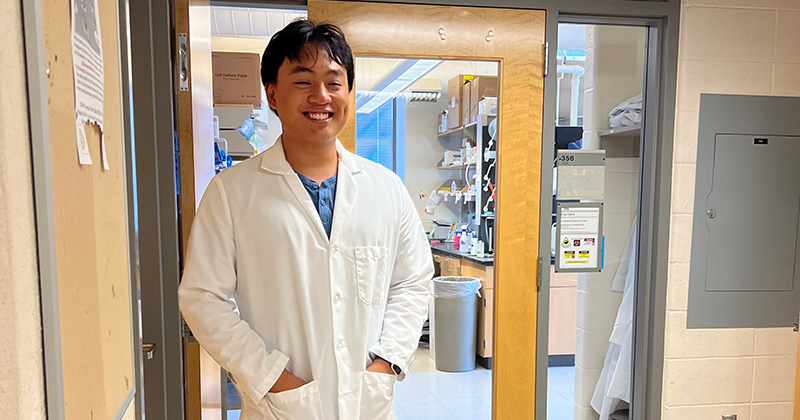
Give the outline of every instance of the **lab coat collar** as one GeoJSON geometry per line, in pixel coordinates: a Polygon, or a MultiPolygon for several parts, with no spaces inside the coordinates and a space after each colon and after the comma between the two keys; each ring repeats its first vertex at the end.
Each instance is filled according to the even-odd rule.
{"type": "MultiPolygon", "coordinates": [[[[280,136],[274,145],[262,153],[263,154],[261,168],[272,173],[285,175],[295,173],[286,159],[281,138],[280,136]]],[[[345,149],[337,138],[336,147],[340,162],[352,173],[356,173],[362,171],[365,167],[363,163],[356,159],[352,153],[345,149]]]]}

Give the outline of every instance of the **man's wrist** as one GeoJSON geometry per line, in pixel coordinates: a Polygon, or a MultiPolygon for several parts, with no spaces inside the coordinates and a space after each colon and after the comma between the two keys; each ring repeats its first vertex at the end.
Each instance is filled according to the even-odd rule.
{"type": "Polygon", "coordinates": [[[393,374],[398,375],[400,375],[402,372],[401,368],[395,364],[388,360],[378,355],[375,355],[373,359],[373,363],[379,360],[385,362],[389,367],[393,374]]]}

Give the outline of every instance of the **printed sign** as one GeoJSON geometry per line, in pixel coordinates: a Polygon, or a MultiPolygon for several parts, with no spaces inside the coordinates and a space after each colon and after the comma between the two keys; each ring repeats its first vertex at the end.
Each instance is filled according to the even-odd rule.
{"type": "Polygon", "coordinates": [[[596,272],[601,270],[602,214],[603,207],[602,203],[564,203],[558,204],[557,225],[557,236],[560,240],[559,247],[556,257],[556,272],[562,271],[575,272],[596,272]]]}

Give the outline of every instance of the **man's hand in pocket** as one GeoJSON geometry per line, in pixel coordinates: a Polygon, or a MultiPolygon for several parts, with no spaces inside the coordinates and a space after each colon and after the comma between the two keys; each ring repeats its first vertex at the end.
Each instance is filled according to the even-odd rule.
{"type": "Polygon", "coordinates": [[[380,373],[384,374],[395,375],[390,365],[386,361],[379,359],[374,360],[367,369],[368,372],[380,373]]]}
{"type": "Polygon", "coordinates": [[[269,391],[271,393],[278,393],[295,389],[299,388],[306,384],[306,382],[295,376],[285,369],[279,378],[273,386],[269,391]]]}

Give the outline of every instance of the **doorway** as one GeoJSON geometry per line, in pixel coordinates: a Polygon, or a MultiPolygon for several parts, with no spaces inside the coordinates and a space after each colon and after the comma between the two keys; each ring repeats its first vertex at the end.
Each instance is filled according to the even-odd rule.
{"type": "Polygon", "coordinates": [[[395,410],[399,419],[466,419],[491,420],[492,393],[494,246],[493,237],[495,217],[494,196],[496,157],[498,66],[497,62],[363,57],[356,56],[356,154],[394,171],[404,183],[428,236],[436,270],[435,277],[468,276],[480,280],[479,296],[473,296],[478,303],[470,336],[467,340],[467,357],[454,364],[455,355],[449,352],[437,330],[438,320],[434,317],[436,293],[434,285],[429,314],[413,364],[405,379],[395,386],[395,410]],[[475,237],[474,245],[467,245],[467,234],[475,237]]]}
{"type": "Polygon", "coordinates": [[[550,254],[547,415],[548,420],[589,420],[628,419],[632,380],[634,291],[639,278],[636,271],[638,243],[637,234],[641,185],[641,141],[644,122],[643,103],[647,49],[647,30],[642,27],[559,23],[556,109],[553,176],[551,245],[550,254]],[[602,206],[601,235],[598,239],[555,234],[567,228],[558,224],[558,214],[574,203],[596,203],[602,206]],[[599,262],[593,267],[570,269],[579,254],[599,247],[599,262]],[[584,176],[574,173],[569,159],[597,155],[603,162],[598,166],[586,166],[584,176]],[[582,187],[574,187],[576,178],[582,187]]]}
{"type": "MultiPolygon", "coordinates": [[[[542,364],[541,359],[534,351],[537,342],[536,337],[536,321],[537,303],[541,305],[541,300],[537,300],[534,283],[538,282],[536,272],[538,268],[534,255],[536,240],[539,236],[538,230],[528,226],[529,221],[535,220],[535,211],[541,203],[546,203],[537,198],[534,191],[525,191],[521,189],[516,191],[510,190],[506,193],[498,193],[497,200],[507,200],[508,204],[498,206],[509,211],[499,210],[502,215],[515,213],[524,221],[514,225],[511,218],[498,217],[496,221],[508,224],[506,231],[510,237],[513,232],[519,232],[516,236],[508,240],[509,252],[504,254],[501,250],[497,255],[502,259],[507,257],[509,262],[505,269],[497,268],[498,294],[502,291],[504,283],[509,286],[508,295],[513,284],[517,293],[512,296],[506,296],[507,301],[525,308],[512,314],[518,317],[511,320],[512,312],[509,305],[505,316],[507,328],[526,328],[528,333],[508,334],[505,346],[509,351],[506,360],[510,367],[515,360],[519,366],[524,366],[523,371],[497,373],[503,368],[497,367],[493,370],[488,370],[495,379],[502,377],[503,381],[495,380],[494,389],[491,393],[494,399],[493,409],[497,410],[497,403],[504,400],[507,405],[503,409],[509,410],[506,415],[512,418],[519,416],[529,416],[534,409],[534,402],[529,400],[534,388],[534,375],[532,371],[536,369],[536,364],[547,367],[547,363],[542,364]],[[510,279],[516,276],[518,283],[514,285],[510,279]],[[520,380],[512,388],[509,383],[516,380],[520,380]],[[525,254],[518,251],[527,247],[525,254]],[[508,388],[501,390],[504,382],[508,388]],[[518,256],[512,255],[515,251],[519,252],[518,256]],[[509,277],[504,277],[504,273],[509,273],[509,277]]],[[[463,59],[467,57],[479,60],[493,61],[500,64],[498,73],[503,84],[504,74],[508,74],[509,59],[501,58],[497,52],[483,52],[477,47],[484,44],[477,43],[467,43],[459,42],[460,36],[453,36],[454,30],[445,26],[436,25],[434,38],[438,38],[437,42],[449,40],[458,42],[458,48],[450,49],[445,52],[437,52],[434,48],[417,46],[418,50],[413,52],[410,47],[393,51],[389,49],[378,51],[369,48],[369,43],[361,42],[363,49],[354,53],[363,57],[397,57],[401,59],[463,59]],[[438,29],[444,29],[444,34],[440,33],[438,29]],[[466,52],[461,56],[460,48],[466,52]]],[[[501,137],[509,139],[508,149],[498,150],[498,156],[502,156],[503,162],[508,162],[507,167],[515,167],[518,173],[524,173],[526,178],[522,186],[533,185],[538,185],[538,171],[548,165],[542,165],[541,150],[537,150],[535,142],[530,142],[531,138],[535,139],[541,137],[542,127],[537,135],[536,127],[528,127],[524,130],[520,130],[520,136],[507,135],[501,137]],[[518,151],[523,150],[528,153],[512,156],[514,150],[518,151]],[[516,147],[511,145],[516,140],[516,147]]],[[[535,94],[513,102],[524,104],[526,109],[534,115],[528,115],[526,121],[540,121],[549,111],[532,107],[530,103],[530,97],[542,97],[543,83],[536,81],[529,77],[524,82],[527,89],[531,89],[535,94]]],[[[355,20],[369,20],[371,15],[365,13],[369,12],[371,4],[362,3],[355,5],[343,2],[335,2],[334,6],[341,6],[345,10],[342,15],[332,14],[344,20],[340,22],[350,22],[354,24],[355,20]],[[357,7],[358,13],[352,11],[357,7]]],[[[357,152],[358,146],[356,130],[358,116],[353,116],[350,126],[342,134],[341,138],[344,144],[352,150],[357,152]]],[[[369,37],[373,48],[380,49],[389,45],[393,34],[373,33],[367,28],[367,34],[361,34],[369,37]]],[[[313,15],[315,5],[319,7],[318,11],[330,12],[332,5],[312,1],[309,5],[311,19],[332,21],[343,27],[346,25],[324,15],[313,15]]],[[[396,19],[403,15],[397,10],[412,6],[399,5],[379,5],[392,10],[391,16],[396,19]]],[[[500,39],[492,29],[493,37],[489,37],[488,29],[479,39],[491,46],[498,45],[491,43],[500,39]]],[[[528,58],[544,57],[543,42],[536,47],[540,50],[533,54],[528,54],[528,58]]],[[[353,32],[345,28],[349,41],[356,46],[361,40],[356,36],[352,36],[353,32]]],[[[499,307],[493,312],[498,320],[503,318],[504,309],[499,307]]],[[[464,16],[474,17],[477,9],[470,8],[463,12],[464,16]]],[[[398,165],[396,154],[392,164],[397,171],[403,170],[402,165],[398,165]]],[[[417,28],[412,31],[416,37],[424,33],[424,29],[417,28]]],[[[417,354],[417,363],[422,367],[422,362],[424,354],[417,354]]],[[[549,230],[547,247],[540,245],[545,256],[549,248],[549,230]]],[[[503,226],[499,226],[496,234],[499,241],[503,226]]],[[[549,229],[550,223],[544,220],[540,225],[549,229]]],[[[384,29],[392,25],[380,25],[378,20],[377,27],[384,29]]],[[[497,96],[501,100],[510,98],[501,94],[497,96]]],[[[412,197],[422,189],[410,191],[412,197]]],[[[546,358],[549,352],[540,350],[538,354],[544,354],[546,358]]],[[[548,277],[547,267],[544,267],[544,273],[544,278],[548,277]]],[[[503,178],[501,173],[498,180],[509,180],[514,178],[503,178]]],[[[495,301],[502,301],[502,296],[495,296],[495,301]]],[[[543,63],[538,63],[532,67],[543,67],[543,63]]],[[[543,280],[547,288],[551,287],[547,280],[543,280]]],[[[496,332],[492,337],[499,337],[502,333],[496,332]]],[[[546,404],[536,404],[538,412],[539,405],[543,408],[546,404]]],[[[505,418],[496,413],[494,418],[505,418]]],[[[499,129],[508,128],[504,123],[499,129]]],[[[392,146],[397,152],[397,143],[392,146]]],[[[575,291],[577,303],[577,285],[575,291]]],[[[567,97],[562,100],[567,104],[567,97]]],[[[540,312],[539,319],[547,319],[542,317],[540,312]]],[[[446,16],[441,13],[435,16],[446,16]]],[[[409,168],[404,168],[407,174],[409,168]]],[[[544,41],[543,37],[537,41],[544,41]]],[[[529,61],[526,65],[532,65],[529,61]]],[[[495,278],[493,272],[491,278],[495,278]]],[[[498,360],[504,360],[501,356],[498,360]]],[[[424,346],[421,352],[425,351],[424,346]]],[[[546,127],[543,131],[547,132],[546,127]]],[[[546,264],[545,260],[542,265],[546,264]]]]}

